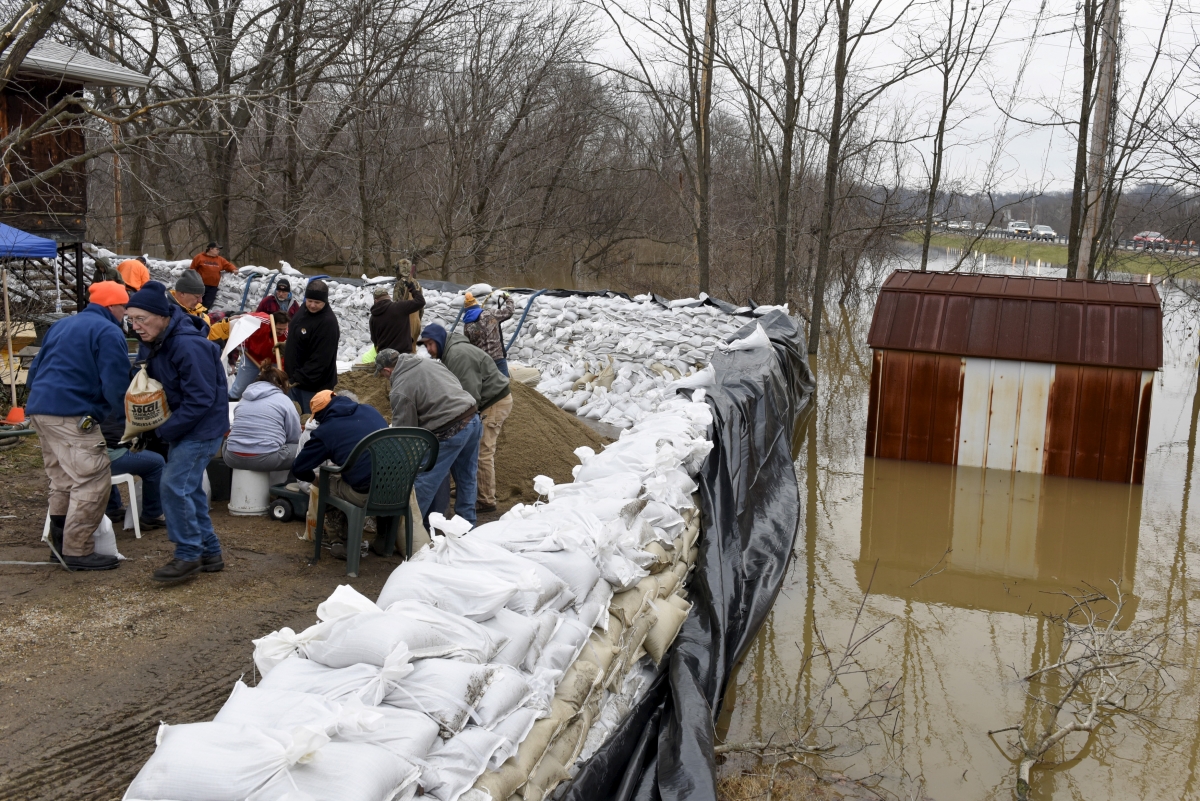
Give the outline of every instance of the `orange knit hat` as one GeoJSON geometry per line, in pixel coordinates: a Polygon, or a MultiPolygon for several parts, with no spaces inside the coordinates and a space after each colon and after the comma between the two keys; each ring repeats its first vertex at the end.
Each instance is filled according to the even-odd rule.
{"type": "Polygon", "coordinates": [[[314,416],[326,407],[330,402],[334,394],[331,390],[322,390],[314,395],[310,400],[309,404],[311,412],[314,416]]]}
{"type": "Polygon", "coordinates": [[[471,292],[466,292],[464,299],[464,308],[468,308],[478,304],[474,296],[471,292]]]}
{"type": "Polygon", "coordinates": [[[124,286],[114,281],[100,281],[89,285],[89,301],[106,307],[118,305],[127,305],[129,298],[128,294],[124,286]]]}

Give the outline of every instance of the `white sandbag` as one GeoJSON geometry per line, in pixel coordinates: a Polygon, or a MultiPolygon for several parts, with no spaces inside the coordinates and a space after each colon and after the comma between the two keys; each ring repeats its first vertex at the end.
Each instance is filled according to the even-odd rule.
{"type": "Polygon", "coordinates": [[[415,659],[442,657],[480,663],[488,662],[502,644],[493,633],[467,618],[444,611],[421,601],[410,600],[393,603],[385,613],[356,615],[333,622],[325,638],[306,643],[301,649],[308,658],[330,667],[346,667],[360,663],[383,666],[385,659],[403,642],[415,659]]]}
{"type": "Polygon", "coordinates": [[[728,342],[718,343],[717,348],[722,352],[730,352],[744,350],[750,350],[758,348],[766,348],[771,346],[770,340],[761,323],[757,323],[753,332],[746,337],[728,342]]]}
{"type": "Polygon", "coordinates": [[[573,597],[580,600],[585,599],[600,578],[600,572],[592,558],[586,554],[576,550],[560,550],[556,551],[529,551],[522,553],[523,557],[546,568],[567,584],[573,597]]]}
{"type": "Polygon", "coordinates": [[[508,608],[519,613],[531,615],[549,606],[560,610],[574,600],[566,583],[552,572],[539,564],[486,540],[470,537],[455,538],[438,536],[433,538],[430,545],[412,561],[417,564],[433,562],[461,569],[482,571],[518,586],[520,590],[506,604],[508,608]]]}
{"type": "Polygon", "coordinates": [[[414,671],[407,649],[401,644],[386,658],[384,666],[358,664],[342,668],[330,668],[308,659],[295,657],[283,661],[259,683],[260,687],[318,694],[336,700],[354,696],[369,705],[378,705],[396,684],[414,671]]]}
{"type": "Polygon", "coordinates": [[[489,770],[496,770],[510,757],[514,755],[542,713],[539,709],[528,707],[519,707],[491,727],[492,732],[502,737],[505,741],[493,754],[488,766],[489,770]]]}
{"type": "Polygon", "coordinates": [[[330,741],[328,736],[319,731],[303,728],[288,732],[264,728],[212,722],[171,725],[161,724],[157,735],[155,752],[139,772],[123,797],[125,801],[243,801],[282,770],[302,760],[311,759],[315,752],[330,741]]]}
{"type": "MultiPolygon", "coordinates": [[[[252,689],[239,680],[235,685],[232,693],[214,719],[217,723],[254,726],[289,731],[297,727],[306,726],[332,736],[336,733],[343,706],[321,695],[259,686],[252,689]]],[[[382,717],[376,713],[370,713],[379,721],[382,717]]]]}
{"type": "Polygon", "coordinates": [[[552,502],[561,499],[584,497],[596,499],[602,498],[631,500],[637,497],[642,485],[642,478],[637,473],[626,471],[608,475],[586,483],[555,484],[548,493],[552,502]]]}
{"type": "Polygon", "coordinates": [[[419,780],[420,772],[415,765],[385,748],[368,743],[331,742],[318,751],[311,760],[283,770],[246,801],[391,801],[419,780]]]}
{"type": "Polygon", "coordinates": [[[115,534],[112,522],[107,516],[103,516],[99,524],[93,533],[94,543],[94,552],[101,555],[115,557],[123,562],[127,558],[118,552],[115,534]]]}
{"type": "Polygon", "coordinates": [[[301,654],[301,649],[310,642],[324,638],[331,628],[331,623],[318,623],[298,633],[287,627],[272,632],[260,638],[252,640],[254,646],[253,659],[260,674],[264,677],[270,674],[275,667],[283,661],[301,654]]]}
{"type": "Polygon", "coordinates": [[[475,706],[486,691],[494,667],[442,659],[425,659],[412,663],[412,671],[401,681],[389,687],[383,702],[394,707],[422,712],[439,724],[443,736],[450,736],[462,730],[474,712],[475,706]]]}
{"type": "Polygon", "coordinates": [[[582,603],[577,604],[576,608],[580,623],[590,628],[600,627],[605,632],[608,628],[608,609],[614,592],[612,586],[601,578],[595,584],[582,603]]]}
{"type": "Polygon", "coordinates": [[[531,648],[522,667],[527,672],[532,672],[535,668],[542,651],[550,641],[561,622],[562,616],[548,610],[532,619],[536,622],[538,628],[535,643],[535,647],[531,648]]]}
{"type": "Polygon", "coordinates": [[[520,671],[512,667],[495,664],[486,690],[475,706],[475,719],[479,726],[491,727],[511,713],[529,697],[531,690],[527,679],[520,671]]]}
{"type": "Polygon", "coordinates": [[[320,621],[327,622],[359,614],[383,611],[380,607],[349,585],[339,585],[329,597],[317,607],[317,616],[320,621]]]}
{"type": "Polygon", "coordinates": [[[479,625],[492,632],[494,636],[506,638],[507,642],[488,660],[495,664],[507,665],[518,667],[522,665],[531,648],[535,645],[539,627],[536,620],[507,609],[500,609],[493,618],[482,622],[479,625]]]}
{"type": "Polygon", "coordinates": [[[505,738],[483,728],[475,726],[467,729],[455,736],[430,754],[422,771],[422,785],[426,793],[441,801],[458,801],[459,797],[468,790],[485,770],[491,757],[505,742],[505,738]]]}
{"type": "Polygon", "coordinates": [[[384,704],[367,708],[379,716],[371,727],[363,726],[347,730],[339,727],[334,737],[335,741],[372,743],[385,748],[412,762],[417,763],[424,759],[439,740],[439,725],[423,713],[394,707],[384,704]]]}
{"type": "Polygon", "coordinates": [[[479,621],[490,619],[498,609],[503,608],[519,591],[541,586],[531,579],[522,586],[483,570],[447,565],[431,560],[414,558],[405,562],[395,569],[389,577],[377,600],[377,605],[386,610],[393,603],[404,600],[416,600],[423,601],[443,610],[479,621]]]}

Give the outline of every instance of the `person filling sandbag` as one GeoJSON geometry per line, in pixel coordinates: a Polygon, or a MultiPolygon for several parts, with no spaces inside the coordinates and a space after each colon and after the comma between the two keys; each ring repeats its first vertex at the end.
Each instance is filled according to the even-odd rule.
{"type": "Polygon", "coordinates": [[[509,372],[501,328],[501,322],[512,317],[515,309],[514,302],[509,293],[504,290],[496,294],[497,309],[493,310],[484,308],[477,299],[480,295],[492,292],[490,285],[473,285],[465,295],[463,318],[465,333],[470,342],[488,354],[505,377],[509,377],[509,372]]]}
{"type": "Polygon", "coordinates": [[[310,401],[315,394],[324,390],[333,390],[337,384],[337,367],[336,363],[340,330],[338,321],[328,303],[328,286],[323,280],[312,280],[306,286],[304,307],[293,317],[289,326],[284,361],[291,386],[290,395],[301,407],[301,413],[311,412],[310,401]]]}
{"type": "MultiPolygon", "coordinates": [[[[323,390],[313,395],[310,404],[314,417],[318,424],[297,456],[292,466],[293,475],[301,481],[316,482],[316,468],[327,460],[342,466],[359,441],[369,434],[387,427],[387,423],[379,412],[372,407],[335,394],[329,390],[323,390]]],[[[366,505],[371,482],[372,462],[368,455],[364,453],[347,471],[330,476],[329,489],[333,496],[360,506],[366,505]]],[[[346,559],[345,526],[341,524],[340,511],[338,515],[327,514],[326,527],[330,542],[330,554],[339,559],[346,559]],[[335,519],[337,524],[328,526],[335,519]]],[[[364,539],[364,551],[368,543],[364,539]]]]}
{"type": "Polygon", "coordinates": [[[161,383],[171,415],[155,431],[158,438],[170,446],[162,479],[162,501],[169,539],[176,545],[173,560],[153,573],[154,581],[173,583],[188,579],[200,572],[218,572],[224,567],[219,539],[214,531],[202,482],[208,462],[218,453],[229,424],[228,402],[225,373],[217,346],[206,338],[207,324],[168,301],[165,286],[152,280],[128,300],[128,319],[142,342],[137,361],[145,363],[149,377],[161,383]]]}
{"type": "Polygon", "coordinates": [[[130,377],[128,351],[121,327],[129,295],[119,283],[106,281],[89,286],[89,304],[78,314],[52,324],[27,374],[29,393],[26,408],[32,427],[38,433],[45,470],[50,481],[49,506],[52,544],[70,569],[104,570],[118,567],[117,557],[96,554],[93,533],[101,522],[110,493],[110,462],[99,424],[123,404],[130,377]]]}
{"type": "Polygon", "coordinates": [[[242,359],[233,383],[229,390],[230,400],[241,400],[244,391],[258,378],[260,371],[267,365],[276,365],[276,351],[281,355],[287,339],[288,319],[285,313],[279,312],[269,314],[256,312],[249,316],[265,321],[245,341],[242,346],[242,359]]]}
{"type": "Polygon", "coordinates": [[[479,444],[477,470],[478,500],[476,506],[476,512],[490,512],[496,510],[495,473],[494,461],[497,442],[504,424],[511,412],[513,404],[509,382],[490,355],[469,342],[466,335],[459,333],[449,335],[441,325],[435,323],[425,327],[418,344],[424,346],[431,357],[440,360],[455,375],[462,387],[475,399],[483,427],[479,444]]]}
{"type": "Polygon", "coordinates": [[[421,427],[432,432],[439,442],[438,457],[433,468],[418,475],[415,484],[415,493],[423,520],[427,520],[439,487],[448,474],[454,478],[456,490],[455,512],[474,525],[476,521],[477,479],[477,457],[482,428],[474,398],[464,390],[456,377],[440,362],[410,354],[401,354],[391,348],[377,353],[375,374],[389,378],[393,427],[421,427]]]}
{"type": "Polygon", "coordinates": [[[255,311],[261,313],[272,314],[278,312],[286,312],[288,320],[292,319],[299,310],[300,306],[293,297],[289,279],[281,278],[276,282],[273,294],[268,295],[261,300],[255,311]]]}
{"type": "Polygon", "coordinates": [[[224,446],[223,459],[228,468],[268,472],[289,469],[296,458],[301,430],[300,420],[293,401],[287,396],[288,384],[286,374],[273,364],[267,364],[259,371],[257,379],[246,388],[235,410],[231,430],[224,446]]]}

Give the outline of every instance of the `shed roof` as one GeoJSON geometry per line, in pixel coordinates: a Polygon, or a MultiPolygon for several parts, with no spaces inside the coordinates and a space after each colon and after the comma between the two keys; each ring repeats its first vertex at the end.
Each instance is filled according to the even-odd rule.
{"type": "Polygon", "coordinates": [[[62,79],[68,82],[94,86],[116,86],[145,87],[150,85],[150,77],[67,46],[43,39],[33,46],[17,71],[22,74],[62,79]]]}
{"type": "Polygon", "coordinates": [[[1156,370],[1162,367],[1162,314],[1159,295],[1154,285],[994,275],[896,271],[883,283],[868,336],[870,347],[977,357],[1156,370]]]}

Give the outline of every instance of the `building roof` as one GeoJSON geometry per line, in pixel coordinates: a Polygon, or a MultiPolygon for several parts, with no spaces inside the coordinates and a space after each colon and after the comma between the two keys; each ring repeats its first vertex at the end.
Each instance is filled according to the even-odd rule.
{"type": "Polygon", "coordinates": [[[90,86],[112,86],[147,87],[150,83],[150,77],[67,46],[43,40],[36,43],[26,56],[19,69],[18,74],[61,79],[70,83],[78,83],[90,86]]]}
{"type": "Polygon", "coordinates": [[[896,271],[883,283],[868,336],[870,347],[975,357],[1154,370],[1162,367],[1162,314],[1159,296],[1154,285],[994,275],[896,271]]]}

